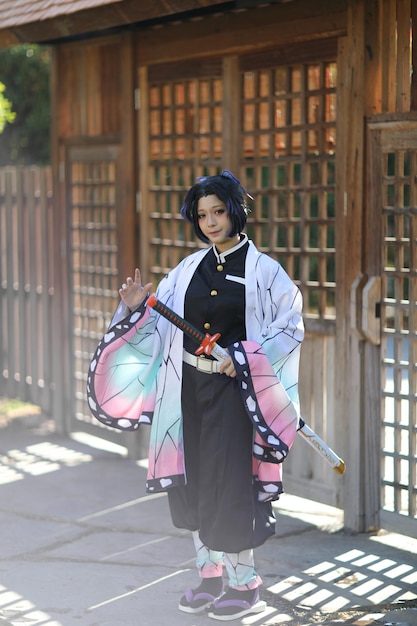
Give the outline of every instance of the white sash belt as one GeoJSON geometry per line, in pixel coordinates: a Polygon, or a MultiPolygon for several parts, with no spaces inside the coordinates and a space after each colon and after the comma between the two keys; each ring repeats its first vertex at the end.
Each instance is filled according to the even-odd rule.
{"type": "Polygon", "coordinates": [[[210,374],[215,373],[219,373],[220,361],[208,359],[204,357],[200,357],[189,353],[184,350],[183,353],[183,361],[188,364],[194,367],[198,370],[205,373],[210,374]]]}

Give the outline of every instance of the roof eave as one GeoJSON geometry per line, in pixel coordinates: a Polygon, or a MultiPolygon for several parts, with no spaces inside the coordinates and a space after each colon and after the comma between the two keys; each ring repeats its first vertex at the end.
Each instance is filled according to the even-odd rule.
{"type": "MultiPolygon", "coordinates": [[[[151,2],[144,4],[127,0],[127,2],[120,2],[84,10],[70,14],[60,15],[54,18],[18,24],[0,30],[0,49],[22,43],[43,43],[56,42],[72,38],[92,35],[125,27],[142,22],[172,17],[196,10],[197,3],[193,0],[182,0],[181,14],[169,9],[171,5],[165,4],[168,10],[163,14],[155,9],[155,4],[151,2]]],[[[203,4],[206,9],[216,8],[217,5],[228,5],[226,0],[206,0],[203,4]]]]}

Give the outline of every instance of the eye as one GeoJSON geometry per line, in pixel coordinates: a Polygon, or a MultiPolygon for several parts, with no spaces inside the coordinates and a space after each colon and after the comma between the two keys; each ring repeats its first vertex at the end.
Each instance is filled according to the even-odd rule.
{"type": "Polygon", "coordinates": [[[219,209],[215,212],[219,215],[221,215],[225,213],[225,209],[221,208],[223,209],[219,209]]]}
{"type": "Polygon", "coordinates": [[[205,217],[205,214],[203,213],[198,213],[197,216],[198,220],[200,220],[205,217]]]}

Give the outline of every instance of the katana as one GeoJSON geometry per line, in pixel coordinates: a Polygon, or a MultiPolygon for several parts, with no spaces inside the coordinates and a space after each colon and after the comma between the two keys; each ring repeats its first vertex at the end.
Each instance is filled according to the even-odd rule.
{"type": "MultiPolygon", "coordinates": [[[[155,295],[150,295],[146,304],[168,320],[196,342],[200,345],[194,353],[198,355],[204,354],[208,356],[211,355],[217,360],[221,362],[230,356],[226,349],[220,346],[217,342],[220,337],[219,333],[212,335],[203,333],[197,329],[167,306],[158,300],[155,295]]],[[[298,432],[306,442],[310,444],[331,467],[338,474],[343,475],[345,471],[345,463],[305,422],[302,418],[300,418],[298,432]]]]}

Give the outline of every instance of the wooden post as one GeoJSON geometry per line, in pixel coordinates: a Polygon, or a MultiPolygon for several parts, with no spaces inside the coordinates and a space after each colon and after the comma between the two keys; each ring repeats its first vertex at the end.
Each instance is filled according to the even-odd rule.
{"type": "Polygon", "coordinates": [[[383,46],[382,43],[382,4],[381,0],[366,0],[365,30],[365,64],[366,84],[372,85],[372,89],[365,89],[365,109],[368,114],[377,114],[382,112],[382,68],[381,59],[383,46]]]}
{"type": "MultiPolygon", "coordinates": [[[[53,251],[55,266],[53,285],[54,296],[52,307],[53,311],[51,329],[50,333],[52,348],[51,356],[54,375],[54,381],[52,399],[52,416],[54,420],[57,432],[62,433],[68,430],[71,417],[67,409],[70,404],[70,395],[71,383],[68,369],[69,355],[69,334],[68,287],[67,242],[65,188],[65,151],[63,146],[59,144],[59,123],[63,121],[57,116],[52,116],[51,125],[51,146],[52,180],[54,200],[53,223],[54,238],[53,251]]],[[[51,107],[53,111],[58,111],[59,67],[60,48],[54,47],[52,51],[51,90],[51,107]]]]}
{"type": "MultiPolygon", "coordinates": [[[[361,438],[361,457],[363,461],[358,485],[363,485],[360,501],[361,511],[358,521],[360,530],[368,531],[379,527],[380,493],[380,429],[379,425],[381,412],[380,381],[380,347],[377,342],[370,341],[362,321],[365,304],[362,300],[358,303],[361,329],[365,340],[363,344],[362,383],[362,405],[361,428],[358,434],[361,438]]],[[[364,115],[370,115],[382,112],[383,108],[389,106],[390,100],[383,91],[388,87],[390,73],[388,69],[396,57],[392,54],[395,47],[390,37],[395,34],[395,21],[390,23],[388,19],[392,5],[388,6],[385,0],[366,0],[365,43],[365,70],[364,85],[373,85],[373,89],[365,89],[364,115]],[[384,51],[387,47],[390,54],[386,55],[384,51]],[[384,8],[388,10],[388,15],[384,15],[384,8]]],[[[369,143],[376,137],[368,132],[366,144],[368,148],[364,179],[365,188],[363,229],[363,251],[361,296],[370,276],[379,281],[381,240],[378,229],[380,225],[380,204],[376,192],[379,188],[380,180],[380,169],[375,150],[369,143]]],[[[375,310],[367,312],[370,317],[375,314],[375,310]]]]}
{"type": "Polygon", "coordinates": [[[396,78],[396,69],[395,62],[396,50],[396,0],[382,0],[382,8],[381,12],[382,26],[382,43],[381,54],[382,76],[382,81],[381,85],[382,89],[382,113],[391,112],[395,110],[396,78]]]}
{"type": "Polygon", "coordinates": [[[120,40],[120,66],[121,78],[120,113],[121,147],[118,160],[118,220],[117,227],[118,249],[118,268],[119,280],[123,281],[129,275],[133,272],[137,256],[136,219],[135,194],[136,190],[135,149],[134,73],[133,44],[132,35],[124,35],[120,40]]]}
{"type": "Polygon", "coordinates": [[[411,22],[412,34],[411,38],[412,42],[411,61],[411,91],[410,110],[417,110],[417,0],[411,0],[411,22]]]}
{"type": "Polygon", "coordinates": [[[350,0],[347,19],[347,36],[340,40],[338,59],[338,69],[337,135],[338,139],[337,186],[336,247],[338,254],[338,262],[336,268],[337,297],[336,304],[337,313],[336,324],[336,354],[340,355],[336,371],[336,408],[339,418],[339,438],[342,445],[341,454],[348,468],[344,480],[345,527],[357,531],[363,530],[363,490],[362,476],[364,457],[362,434],[363,391],[361,383],[361,375],[363,364],[363,344],[350,318],[349,311],[350,289],[356,277],[361,273],[363,188],[364,112],[364,54],[365,44],[364,29],[365,11],[364,0],[350,0]]]}
{"type": "Polygon", "coordinates": [[[139,221],[139,252],[138,256],[140,263],[141,271],[146,282],[150,281],[150,260],[151,256],[149,250],[149,213],[148,190],[149,184],[148,180],[149,174],[149,121],[148,84],[148,70],[146,66],[141,66],[138,72],[139,97],[138,126],[139,175],[138,201],[139,221]]]}
{"type": "MultiPolygon", "coordinates": [[[[364,503],[364,530],[369,531],[380,527],[381,490],[381,382],[381,347],[366,340],[364,348],[364,386],[366,390],[364,397],[364,441],[365,449],[363,482],[365,486],[366,496],[364,503]]],[[[365,254],[364,265],[367,276],[380,278],[381,270],[381,247],[382,243],[381,222],[381,213],[382,201],[380,192],[382,176],[380,141],[380,131],[369,130],[367,136],[367,145],[366,216],[364,222],[364,234],[365,254]]]]}
{"type": "Polygon", "coordinates": [[[410,56],[411,50],[410,45],[410,23],[411,5],[410,0],[397,0],[397,62],[396,67],[397,80],[396,99],[396,112],[406,112],[410,110],[410,89],[411,85],[410,68],[410,56]]]}

